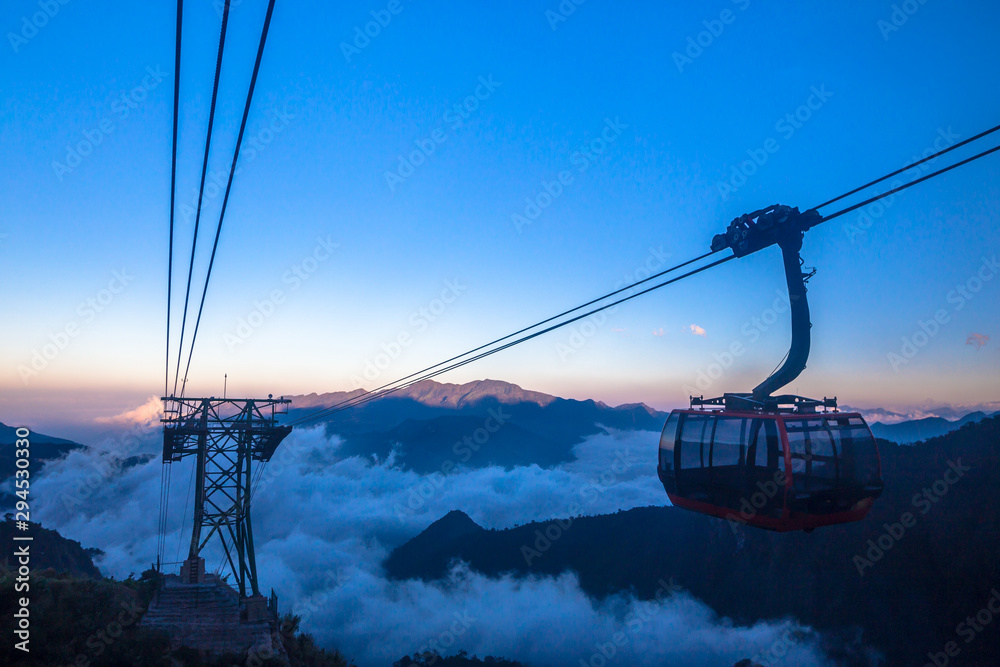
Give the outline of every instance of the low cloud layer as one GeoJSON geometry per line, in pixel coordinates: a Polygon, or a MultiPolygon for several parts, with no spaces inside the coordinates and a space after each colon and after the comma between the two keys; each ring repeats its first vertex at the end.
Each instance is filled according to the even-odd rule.
{"type": "Polygon", "coordinates": [[[111,417],[99,417],[94,420],[99,424],[116,425],[123,425],[127,426],[136,424],[149,425],[154,425],[158,423],[163,414],[163,401],[160,397],[151,396],[145,404],[134,409],[128,410],[111,417]]]}
{"type": "MultiPolygon", "coordinates": [[[[577,461],[550,470],[531,465],[507,470],[496,467],[421,475],[398,468],[393,457],[381,462],[337,455],[340,441],[315,428],[294,430],[264,472],[253,502],[258,565],[265,591],[273,587],[280,595],[280,607],[303,615],[303,626],[324,645],[337,647],[363,667],[389,664],[403,655],[434,648],[449,654],[462,649],[481,656],[491,654],[547,665],[613,664],[632,665],[727,665],[745,657],[781,656],[781,665],[826,665],[819,635],[790,621],[737,627],[682,591],[658,602],[619,597],[596,604],[583,593],[574,575],[524,579],[491,579],[458,566],[444,582],[387,581],[380,564],[388,553],[452,509],[462,509],[483,527],[496,528],[568,515],[573,506],[586,515],[667,503],[653,471],[657,434],[642,431],[595,436],[576,446],[577,461]]],[[[93,450],[75,452],[48,467],[32,491],[42,523],[107,554],[98,564],[106,574],[121,577],[143,570],[156,560],[156,516],[160,489],[159,430],[141,425],[93,450]],[[152,456],[148,462],[135,464],[137,454],[152,456]]],[[[166,561],[183,560],[190,537],[192,464],[173,464],[166,561]]],[[[221,566],[221,550],[204,552],[210,569],[221,566]]]]}

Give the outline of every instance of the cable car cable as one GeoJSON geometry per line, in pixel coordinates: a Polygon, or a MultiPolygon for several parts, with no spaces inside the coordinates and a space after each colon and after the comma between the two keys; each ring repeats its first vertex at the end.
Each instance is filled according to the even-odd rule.
{"type": "Polygon", "coordinates": [[[178,129],[180,74],[182,31],[183,0],[178,0],[177,7],[175,56],[173,112],[173,123],[171,173],[169,224],[168,276],[167,286],[166,343],[165,382],[164,397],[169,387],[170,322],[172,295],[172,273],[174,230],[177,160],[178,129]]]}
{"type": "Polygon", "coordinates": [[[885,192],[826,216],[817,224],[818,225],[896,193],[959,167],[1000,150],[1000,144],[992,148],[953,164],[885,192]]]}
{"type": "MultiPolygon", "coordinates": [[[[172,301],[172,276],[174,233],[176,190],[177,156],[179,109],[179,101],[183,11],[183,0],[177,0],[174,82],[170,199],[167,298],[165,360],[165,382],[164,397],[169,389],[170,333],[170,321],[172,301]]],[[[169,466],[164,466],[165,470],[161,470],[161,483],[157,551],[158,565],[164,549],[169,497],[169,466]]]]}
{"type": "Polygon", "coordinates": [[[624,287],[553,316],[470,350],[418,371],[388,383],[369,391],[365,391],[363,395],[372,394],[449,363],[474,353],[535,328],[627,290],[677,270],[712,255],[718,251],[711,251],[691,260],[682,263],[638,281],[624,287]]]}
{"type": "MultiPolygon", "coordinates": [[[[369,392],[289,422],[289,426],[299,425],[371,402],[422,381],[444,373],[534,338],[601,311],[676,282],[737,258],[734,254],[723,259],[703,266],[682,275],[570,319],[478,355],[424,375],[408,382],[379,392],[369,392]]],[[[268,462],[266,460],[259,469],[258,476],[252,487],[250,497],[251,503],[255,494],[268,462]]],[[[697,260],[691,260],[679,266],[683,266],[697,260]]],[[[406,377],[420,374],[416,373],[406,377]]]]}
{"type": "Polygon", "coordinates": [[[275,0],[270,0],[268,6],[244,109],[239,132],[234,152],[224,196],[207,272],[191,342],[185,370],[184,380],[186,384],[191,363],[195,343],[206,298],[207,292],[229,199],[233,181],[254,93],[256,83],[274,9],[275,0]]]}
{"type": "Polygon", "coordinates": [[[1000,130],[1000,124],[968,139],[964,140],[913,163],[863,185],[819,205],[813,208],[819,209],[879,183],[890,178],[936,158],[960,147],[966,145],[992,133],[1000,130]]]}
{"type": "MultiPolygon", "coordinates": [[[[361,394],[324,409],[289,422],[289,425],[298,425],[375,400],[416,383],[480,359],[566,325],[600,311],[718,265],[736,257],[731,256],[723,260],[709,264],[689,273],[632,295],[525,337],[430,373],[425,372],[445,365],[448,361],[440,363],[369,392],[361,394]],[[405,382],[417,375],[421,377],[405,382]]],[[[816,226],[900,191],[990,154],[1000,149],[999,145],[971,157],[933,172],[913,181],[875,196],[822,218],[816,226]]],[[[818,208],[843,198],[930,159],[958,147],[956,145],[907,167],[887,175],[822,204],[818,208]]],[[[509,335],[453,358],[457,359],[558,318],[586,306],[580,306],[509,335]]],[[[590,305],[640,283],[635,284],[584,304],[590,305]]],[[[1000,128],[999,126],[965,141],[962,145],[987,135],[1000,128]]],[[[660,275],[704,258],[714,253],[707,254],[661,273],[660,275]]]]}
{"type": "Polygon", "coordinates": [[[230,0],[225,0],[213,88],[210,110],[210,114],[204,154],[197,210],[189,268],[181,333],[175,378],[173,395],[176,395],[180,364],[183,352],[184,334],[189,301],[196,247],[210,150],[218,92],[230,7],[230,0]]]}
{"type": "Polygon", "coordinates": [[[320,417],[351,408],[378,399],[419,382],[460,367],[560,328],[579,320],[630,300],[697,274],[737,258],[730,256],[698,268],[689,272],[599,307],[513,341],[429,373],[424,374],[403,384],[378,392],[369,392],[309,415],[304,416],[289,423],[290,426],[312,421],[320,417]]]}

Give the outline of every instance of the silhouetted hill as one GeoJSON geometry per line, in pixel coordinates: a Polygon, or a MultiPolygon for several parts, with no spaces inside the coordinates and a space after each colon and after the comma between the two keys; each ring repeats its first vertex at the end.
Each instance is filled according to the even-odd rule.
{"type": "Polygon", "coordinates": [[[415,578],[420,577],[434,579],[444,576],[451,560],[466,560],[463,556],[463,545],[476,542],[476,538],[485,530],[464,513],[457,510],[453,510],[408,542],[392,552],[385,562],[386,569],[401,578],[415,578]]]}
{"type": "Polygon", "coordinates": [[[947,434],[960,428],[967,423],[977,422],[989,416],[984,412],[978,411],[967,414],[957,420],[949,420],[943,417],[930,417],[921,419],[889,424],[875,422],[870,425],[873,433],[877,437],[901,444],[908,444],[947,434]]]}
{"type": "MultiPolygon", "coordinates": [[[[431,380],[424,380],[393,393],[393,397],[409,399],[430,407],[459,408],[471,406],[485,399],[494,399],[504,404],[535,403],[543,407],[557,399],[553,396],[538,392],[523,389],[517,385],[501,381],[485,379],[460,385],[449,383],[441,383],[431,380]]],[[[313,394],[291,397],[294,406],[304,408],[327,407],[362,394],[362,389],[349,392],[332,392],[319,395],[313,394]]]]}
{"type": "MultiPolygon", "coordinates": [[[[1000,633],[978,632],[966,643],[968,628],[959,625],[985,608],[994,594],[1000,603],[1000,503],[1000,416],[967,425],[952,433],[907,447],[880,440],[885,491],[864,522],[818,529],[815,533],[780,534],[746,528],[672,507],[641,508],[613,515],[565,519],[495,531],[470,531],[444,544],[422,535],[398,548],[386,561],[386,571],[395,578],[439,579],[453,559],[463,559],[474,570],[493,576],[511,572],[518,576],[577,572],[584,591],[598,598],[629,590],[642,599],[652,598],[660,580],[673,580],[720,613],[741,623],[792,616],[817,628],[848,638],[860,627],[865,641],[885,652],[891,664],[920,664],[954,640],[965,664],[991,664],[1000,650],[1000,633]]],[[[656,484],[654,455],[650,454],[650,483],[656,484]]]]}
{"type": "MultiPolygon", "coordinates": [[[[37,470],[38,463],[58,458],[75,449],[83,448],[84,446],[66,439],[57,438],[32,431],[29,438],[30,444],[29,449],[33,469],[37,470]]],[[[0,423],[0,482],[14,474],[15,456],[16,428],[0,423]]]]}
{"type": "MultiPolygon", "coordinates": [[[[16,428],[0,423],[0,511],[12,511],[18,498],[11,494],[14,490],[13,482],[6,482],[14,476],[16,468],[16,428]]],[[[38,476],[45,463],[63,457],[72,450],[85,448],[81,444],[32,431],[29,437],[29,471],[33,479],[38,476]]]]}
{"type": "MultiPolygon", "coordinates": [[[[545,467],[572,460],[572,448],[588,436],[606,432],[607,428],[623,430],[660,430],[667,415],[642,404],[632,404],[614,407],[590,400],[582,401],[564,399],[522,389],[516,385],[488,380],[459,385],[438,383],[426,380],[385,398],[334,414],[324,420],[327,434],[342,436],[344,443],[342,453],[384,459],[396,448],[399,464],[422,473],[439,471],[447,461],[475,468],[493,465],[508,467],[535,464],[545,467]]],[[[345,400],[359,392],[342,392],[329,394],[292,397],[291,420],[345,400]]]]}
{"type": "Polygon", "coordinates": [[[36,665],[43,666],[84,665],[96,667],[354,667],[338,652],[318,648],[312,636],[299,632],[300,617],[285,613],[280,619],[278,635],[287,655],[287,660],[274,657],[263,658],[255,654],[212,656],[179,645],[179,638],[141,626],[140,622],[153,596],[159,580],[159,574],[149,569],[138,579],[130,577],[123,581],[93,577],[83,577],[32,570],[29,592],[15,590],[17,572],[0,568],[0,615],[9,621],[2,626],[9,640],[0,644],[0,665],[36,665]],[[26,594],[30,596],[28,610],[30,622],[29,654],[19,650],[14,644],[24,639],[14,635],[14,614],[19,612],[26,594]]]}
{"type": "MultiPolygon", "coordinates": [[[[0,523],[0,544],[16,545],[12,538],[16,536],[30,536],[31,568],[41,570],[51,569],[57,572],[89,577],[99,578],[101,574],[91,558],[101,553],[96,549],[84,549],[79,542],[65,538],[56,531],[47,529],[36,523],[30,523],[27,531],[17,530],[14,518],[7,518],[0,523]]],[[[10,570],[17,570],[17,564],[8,551],[2,560],[10,570]]]]}
{"type": "Polygon", "coordinates": [[[485,665],[491,667],[527,667],[522,663],[489,656],[481,660],[474,656],[470,659],[464,650],[453,656],[444,657],[432,650],[423,654],[405,657],[393,663],[392,667],[479,667],[485,665]]]}

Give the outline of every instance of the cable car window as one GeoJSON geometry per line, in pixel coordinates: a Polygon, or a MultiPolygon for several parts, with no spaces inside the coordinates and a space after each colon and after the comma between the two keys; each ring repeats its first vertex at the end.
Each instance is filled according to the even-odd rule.
{"type": "Polygon", "coordinates": [[[681,448],[681,459],[680,466],[682,470],[701,468],[708,466],[708,448],[712,435],[712,429],[715,419],[714,415],[687,415],[681,425],[679,440],[679,444],[681,448]]]}
{"type": "Polygon", "coordinates": [[[662,432],[659,446],[660,468],[662,471],[672,473],[674,468],[674,456],[675,444],[679,419],[679,415],[673,412],[668,419],[662,432]]]}
{"type": "Polygon", "coordinates": [[[750,429],[748,450],[746,456],[747,467],[755,467],[761,469],[778,469],[780,443],[776,421],[772,419],[754,419],[750,429]]]}
{"type": "Polygon", "coordinates": [[[797,428],[792,426],[795,422],[787,421],[786,425],[789,449],[791,458],[791,471],[793,475],[801,475],[806,473],[807,465],[807,459],[810,455],[808,448],[808,442],[804,428],[800,424],[797,428]]]}
{"type": "Polygon", "coordinates": [[[851,426],[840,430],[843,476],[854,484],[866,486],[879,483],[879,465],[875,442],[867,428],[851,426]]]}
{"type": "Polygon", "coordinates": [[[832,483],[836,481],[839,475],[839,465],[832,433],[825,423],[822,423],[808,431],[808,435],[811,453],[811,457],[807,462],[810,473],[813,477],[826,480],[832,483]]]}
{"type": "Polygon", "coordinates": [[[745,418],[719,417],[716,425],[712,448],[712,456],[711,463],[712,467],[741,466],[745,460],[745,451],[744,444],[747,431],[745,418]]]}

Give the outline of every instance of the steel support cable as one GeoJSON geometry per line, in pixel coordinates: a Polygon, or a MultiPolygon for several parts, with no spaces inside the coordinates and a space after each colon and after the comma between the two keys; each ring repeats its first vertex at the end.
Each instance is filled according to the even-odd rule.
{"type": "Polygon", "coordinates": [[[704,271],[736,258],[735,256],[729,256],[635,293],[522,337],[498,347],[488,350],[477,355],[431,372],[423,374],[405,383],[380,391],[363,394],[312,414],[304,416],[291,422],[290,425],[298,425],[378,399],[422,381],[455,369],[527,341],[597,313],[704,271]]]}
{"type": "Polygon", "coordinates": [[[165,465],[167,469],[166,476],[166,488],[164,494],[163,536],[161,542],[161,549],[162,557],[165,558],[166,554],[166,541],[168,532],[169,524],[170,493],[172,481],[172,472],[173,468],[172,464],[165,465]]]}
{"type": "Polygon", "coordinates": [[[166,473],[167,465],[164,463],[161,467],[161,484],[159,502],[158,529],[157,532],[157,563],[159,564],[161,557],[162,549],[161,549],[164,531],[164,511],[165,503],[163,495],[164,493],[166,473]]]}
{"type": "Polygon", "coordinates": [[[211,254],[190,347],[183,380],[187,381],[197,335],[199,328],[215,258],[234,177],[253,97],[259,70],[273,12],[275,0],[270,0],[267,10],[250,84],[229,174],[211,254]]]}
{"type": "MultiPolygon", "coordinates": [[[[297,425],[309,422],[340,411],[352,408],[382,397],[421,381],[435,376],[497,352],[578,320],[600,311],[664,286],[699,272],[703,271],[735,258],[731,256],[724,259],[710,264],[676,278],[589,312],[512,342],[434,372],[425,374],[421,371],[372,391],[367,392],[324,409],[291,421],[289,425],[297,425]],[[422,375],[414,380],[403,383],[403,381],[416,375],[422,375]]],[[[840,216],[881,199],[980,158],[1000,150],[1000,145],[944,168],[938,170],[913,181],[875,196],[823,218],[817,225],[840,216]]],[[[829,201],[828,203],[836,201],[908,169],[947,151],[945,150],[909,166],[903,170],[899,170],[829,201]]],[[[968,143],[1000,128],[999,126],[964,142],[968,143]]],[[[488,347],[491,343],[453,358],[458,359],[484,347],[488,347]]],[[[443,365],[448,362],[442,362],[425,370],[433,369],[443,365]]],[[[527,331],[541,324],[537,324],[522,330],[527,331]]],[[[517,334],[512,334],[496,341],[501,341],[517,334]]],[[[544,321],[545,323],[560,316],[556,316],[544,321]]],[[[595,300],[590,303],[602,300],[608,296],[595,300]]],[[[579,309],[581,307],[565,312],[569,313],[579,309]]],[[[684,263],[689,264],[700,258],[684,263]]],[[[629,289],[632,285],[621,290],[629,289]]],[[[827,205],[823,203],[820,207],[827,205]]]]}
{"type": "Polygon", "coordinates": [[[169,519],[170,495],[172,480],[172,472],[173,468],[172,463],[167,465],[166,480],[166,489],[164,493],[164,503],[163,536],[161,546],[162,555],[165,559],[166,553],[166,542],[169,526],[169,519]]]}
{"type": "Polygon", "coordinates": [[[186,518],[186,512],[191,496],[191,488],[193,485],[196,474],[197,466],[193,464],[187,490],[185,494],[185,503],[180,522],[182,529],[179,535],[177,546],[175,553],[175,559],[179,558],[180,551],[184,536],[183,531],[183,525],[186,518]]]}
{"type": "Polygon", "coordinates": [[[1000,130],[1000,125],[996,126],[970,138],[962,141],[881,177],[821,204],[813,208],[819,209],[870,187],[924,163],[934,159],[951,151],[975,141],[996,131],[1000,130]]]}
{"type": "Polygon", "coordinates": [[[212,136],[217,99],[230,7],[230,0],[225,0],[215,74],[203,163],[191,254],[189,266],[180,340],[178,346],[178,355],[173,394],[176,395],[180,364],[183,351],[183,343],[190,293],[200,219],[212,136]]]}
{"type": "MultiPolygon", "coordinates": [[[[365,391],[361,396],[376,393],[392,386],[469,355],[548,323],[632,288],[655,279],[713,255],[716,251],[712,251],[633,283],[558,314],[460,354],[369,391],[365,391]]],[[[299,420],[295,420],[289,424],[296,424],[299,420]]],[[[355,397],[344,402],[353,400],[359,397],[355,397]]]]}
{"type": "Polygon", "coordinates": [[[816,226],[884,198],[907,189],[932,178],[979,159],[1000,150],[1000,144],[961,161],[940,169],[907,183],[872,197],[868,199],[838,211],[823,218],[816,226]]]}
{"type": "MultiPolygon", "coordinates": [[[[647,293],[737,258],[734,254],[701,267],[677,277],[582,314],[570,319],[483,353],[429,373],[422,371],[406,376],[410,378],[421,375],[405,383],[380,391],[371,391],[291,421],[288,425],[293,426],[303,424],[374,401],[423,381],[442,374],[532,339],[554,330],[613,307],[647,293]]],[[[628,289],[703,258],[715,253],[707,254],[689,261],[623,288],[628,289]]],[[[250,499],[252,503],[268,462],[258,468],[259,473],[250,491],[250,499]]],[[[565,312],[573,312],[610,296],[599,298],[565,312]]],[[[448,362],[442,362],[424,370],[437,368],[448,362]]],[[[517,334],[511,334],[497,340],[505,340],[517,334]]],[[[540,325],[534,325],[521,330],[526,331],[540,325]]],[[[549,318],[543,322],[549,322],[556,318],[549,318]]],[[[620,293],[624,290],[618,290],[612,294],[620,293]]],[[[480,346],[477,350],[488,346],[480,346]]],[[[457,359],[466,355],[458,355],[457,359]]],[[[399,384],[398,381],[389,385],[399,384]]]]}
{"type": "MultiPolygon", "coordinates": [[[[672,272],[713,255],[716,251],[712,251],[677,265],[592,300],[536,323],[455,356],[411,374],[385,384],[370,391],[365,391],[360,396],[377,393],[383,390],[444,365],[467,356],[565,316],[613,296],[672,272]]],[[[354,397],[343,402],[344,404],[360,397],[354,397]]],[[[289,424],[296,424],[300,420],[295,420],[289,424]]],[[[341,403],[330,407],[338,407],[341,403]]],[[[301,419],[311,415],[307,415],[301,419]]]]}
{"type": "Polygon", "coordinates": [[[176,188],[179,101],[180,72],[181,56],[183,0],[178,0],[177,5],[174,81],[172,149],[169,223],[167,301],[166,338],[165,382],[164,397],[169,389],[170,318],[172,299],[172,273],[176,188]]]}
{"type": "MultiPolygon", "coordinates": [[[[172,300],[172,274],[175,214],[178,132],[179,110],[179,98],[182,34],[183,0],[177,0],[177,7],[175,46],[174,91],[173,108],[170,200],[169,221],[168,266],[165,360],[165,382],[164,397],[169,389],[170,323],[172,300]]],[[[164,464],[164,470],[161,471],[161,482],[157,552],[158,566],[163,554],[167,519],[168,466],[164,464]]]]}

